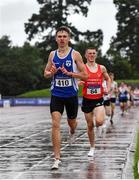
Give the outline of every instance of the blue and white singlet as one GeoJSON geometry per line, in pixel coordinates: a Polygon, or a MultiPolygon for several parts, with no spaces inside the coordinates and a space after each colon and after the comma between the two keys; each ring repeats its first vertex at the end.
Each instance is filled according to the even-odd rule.
{"type": "MultiPolygon", "coordinates": [[[[53,96],[64,97],[68,97],[77,96],[78,90],[77,79],[66,75],[60,70],[59,69],[55,75],[54,76],[51,85],[51,93],[53,96]]],[[[58,56],[58,54],[57,49],[54,53],[54,56],[52,60],[52,61],[55,65],[57,68],[62,67],[63,64],[65,68],[68,71],[73,72],[77,72],[77,68],[75,62],[72,57],[72,52],[75,51],[71,48],[69,52],[66,56],[62,58],[58,56]]]]}

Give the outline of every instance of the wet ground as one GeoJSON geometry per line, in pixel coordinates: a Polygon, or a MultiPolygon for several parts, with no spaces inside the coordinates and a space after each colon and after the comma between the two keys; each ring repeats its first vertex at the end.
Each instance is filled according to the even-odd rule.
{"type": "Polygon", "coordinates": [[[87,154],[89,150],[89,145],[86,130],[86,125],[83,114],[79,106],[78,125],[75,142],[71,145],[68,144],[68,128],[65,113],[63,116],[61,123],[62,144],[61,153],[62,154],[61,158],[62,162],[59,170],[52,171],[51,167],[53,160],[51,137],[51,120],[48,106],[30,107],[31,106],[22,107],[0,108],[0,163],[0,179],[114,179],[133,178],[132,168],[135,143],[135,133],[138,126],[139,118],[139,107],[132,108],[125,116],[121,117],[118,105],[114,118],[114,126],[108,125],[107,131],[104,137],[96,137],[96,144],[95,159],[88,159],[87,154]]]}

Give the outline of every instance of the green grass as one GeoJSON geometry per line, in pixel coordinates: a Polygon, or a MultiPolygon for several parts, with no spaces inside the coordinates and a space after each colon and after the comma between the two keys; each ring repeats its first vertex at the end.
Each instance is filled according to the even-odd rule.
{"type": "MultiPolygon", "coordinates": [[[[40,97],[50,97],[50,88],[46,89],[40,90],[36,90],[24,93],[25,94],[18,95],[18,97],[31,98],[35,97],[33,98],[40,97]]],[[[118,84],[120,84],[120,82],[124,81],[125,83],[135,86],[137,86],[135,85],[139,86],[139,80],[117,80],[118,84]]],[[[82,96],[81,89],[82,91],[82,87],[79,87],[79,91],[78,95],[81,96],[82,96]]]]}
{"type": "Polygon", "coordinates": [[[44,97],[50,97],[50,88],[46,89],[40,90],[36,90],[24,93],[25,94],[18,95],[18,97],[27,98],[31,98],[44,97]]]}
{"type": "MultiPolygon", "coordinates": [[[[50,97],[50,88],[46,89],[40,90],[36,90],[28,92],[25,93],[17,96],[17,97],[26,98],[30,98],[45,97],[50,97]]],[[[80,86],[79,90],[79,94],[78,92],[79,96],[81,96],[81,91],[82,91],[80,86]]]]}
{"type": "Polygon", "coordinates": [[[124,80],[116,80],[118,83],[119,84],[123,81],[128,84],[131,85],[135,86],[138,85],[139,87],[139,80],[138,79],[134,80],[129,79],[131,80],[126,79],[124,80]]]}
{"type": "Polygon", "coordinates": [[[137,140],[136,149],[134,157],[134,168],[133,166],[134,172],[134,177],[135,179],[139,179],[138,165],[139,157],[139,129],[137,135],[137,140]]]}

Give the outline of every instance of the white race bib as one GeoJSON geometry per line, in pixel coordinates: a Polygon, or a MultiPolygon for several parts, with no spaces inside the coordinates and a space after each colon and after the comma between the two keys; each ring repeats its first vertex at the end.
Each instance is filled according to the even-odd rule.
{"type": "Polygon", "coordinates": [[[72,82],[71,79],[56,79],[56,86],[59,87],[68,87],[72,86],[72,82]]]}
{"type": "Polygon", "coordinates": [[[108,94],[106,96],[105,94],[103,98],[105,101],[110,99],[110,95],[108,94]]]}
{"type": "Polygon", "coordinates": [[[92,87],[88,87],[87,90],[87,94],[101,94],[101,90],[100,87],[90,86],[92,87]]]}

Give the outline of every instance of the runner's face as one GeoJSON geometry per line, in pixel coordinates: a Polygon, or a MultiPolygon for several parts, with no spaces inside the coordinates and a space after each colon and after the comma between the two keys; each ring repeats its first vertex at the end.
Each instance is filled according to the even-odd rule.
{"type": "Polygon", "coordinates": [[[86,52],[85,56],[88,62],[95,62],[95,61],[97,54],[96,50],[94,49],[88,49],[86,52]]]}
{"type": "Polygon", "coordinates": [[[114,80],[114,75],[110,75],[110,79],[113,80],[114,80]]]}
{"type": "Polygon", "coordinates": [[[56,36],[56,41],[59,47],[63,47],[67,46],[70,40],[69,34],[65,31],[59,31],[56,36]]]}

